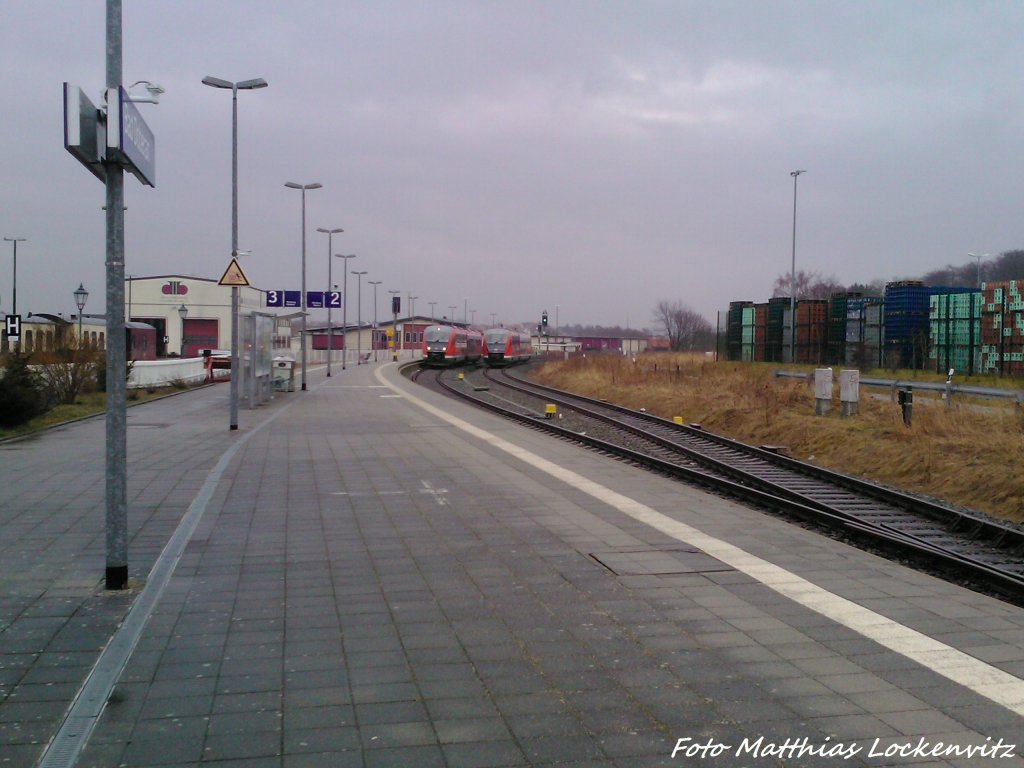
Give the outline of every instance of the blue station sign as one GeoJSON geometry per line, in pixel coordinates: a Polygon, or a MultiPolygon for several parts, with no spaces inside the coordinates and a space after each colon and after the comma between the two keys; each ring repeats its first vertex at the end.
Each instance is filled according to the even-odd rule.
{"type": "Polygon", "coordinates": [[[117,158],[123,167],[134,174],[141,182],[150,186],[155,186],[155,138],[136,106],[132,103],[123,87],[107,89],[107,159],[117,158]]]}

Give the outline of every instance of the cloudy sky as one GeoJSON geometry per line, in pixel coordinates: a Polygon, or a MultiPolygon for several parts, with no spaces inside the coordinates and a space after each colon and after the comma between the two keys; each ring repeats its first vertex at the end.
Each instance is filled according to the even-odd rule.
{"type": "MultiPolygon", "coordinates": [[[[370,280],[379,280],[381,316],[390,289],[417,296],[417,311],[475,309],[477,322],[535,320],[545,308],[562,322],[649,326],[658,300],[682,301],[711,319],[731,300],[767,300],[775,277],[790,270],[794,169],[801,169],[797,202],[797,265],[847,282],[898,278],[968,261],[967,252],[995,253],[1024,247],[1021,189],[1024,3],[1016,2],[765,2],[724,0],[344,2],[340,0],[124,0],[124,81],[152,80],[167,90],[158,105],[139,105],[157,140],[157,186],[151,189],[126,176],[126,272],[137,275],[185,274],[217,279],[230,256],[230,93],[200,84],[205,74],[233,81],[263,76],[270,88],[239,94],[240,248],[254,252],[242,263],[257,288],[298,289],[301,278],[300,195],[284,182],[324,184],[307,195],[309,288],[327,285],[328,240],[316,227],[343,227],[333,251],[358,255],[349,268],[364,270],[363,313],[373,312],[370,280]]],[[[0,148],[0,236],[28,238],[18,249],[18,311],[75,312],[71,293],[82,281],[91,294],[86,311],[103,311],[104,187],[63,149],[61,83],[79,83],[96,100],[104,84],[104,1],[7,0],[0,9],[0,148]]],[[[0,311],[11,311],[12,243],[0,242],[0,311]]]]}

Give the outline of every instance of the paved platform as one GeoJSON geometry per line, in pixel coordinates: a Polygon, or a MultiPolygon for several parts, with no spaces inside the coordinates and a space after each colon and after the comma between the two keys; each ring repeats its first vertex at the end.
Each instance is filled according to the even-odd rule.
{"type": "MultiPolygon", "coordinates": [[[[242,410],[239,432],[227,431],[227,390],[213,387],[129,410],[131,592],[103,594],[103,423],[87,421],[26,441],[0,445],[0,765],[35,766],[104,646],[125,646],[116,627],[148,598],[153,607],[103,698],[106,702],[75,765],[86,766],[670,766],[1024,765],[1024,611],[931,578],[733,503],[438,397],[399,378],[395,366],[380,364],[310,374],[310,391],[286,394],[256,411],[242,410]]],[[[46,760],[60,765],[59,738],[46,760]]]]}

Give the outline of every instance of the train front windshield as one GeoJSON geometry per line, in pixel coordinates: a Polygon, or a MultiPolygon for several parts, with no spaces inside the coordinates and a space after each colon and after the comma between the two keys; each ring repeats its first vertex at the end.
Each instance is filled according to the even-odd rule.
{"type": "Polygon", "coordinates": [[[502,350],[509,334],[509,331],[505,330],[491,330],[486,332],[485,337],[489,350],[502,350]]]}
{"type": "Polygon", "coordinates": [[[426,330],[426,343],[431,344],[440,343],[447,344],[451,332],[450,328],[440,327],[431,327],[426,330]]]}

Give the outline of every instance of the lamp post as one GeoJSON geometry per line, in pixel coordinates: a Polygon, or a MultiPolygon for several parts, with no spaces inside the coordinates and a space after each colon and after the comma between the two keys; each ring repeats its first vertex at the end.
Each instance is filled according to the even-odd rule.
{"type": "MultiPolygon", "coordinates": [[[[238,255],[238,184],[237,94],[239,90],[253,90],[267,87],[267,82],[262,78],[233,82],[206,75],[201,82],[211,87],[232,90],[232,240],[231,253],[234,260],[238,255]]],[[[229,430],[238,430],[238,388],[240,375],[239,364],[239,335],[238,331],[239,291],[238,286],[231,286],[231,315],[232,319],[231,342],[231,367],[229,417],[229,430]]]]}
{"type": "Polygon", "coordinates": [[[418,296],[414,296],[410,294],[408,297],[409,305],[408,312],[408,316],[411,318],[415,316],[415,300],[419,298],[418,296]]]}
{"type": "Polygon", "coordinates": [[[464,325],[468,325],[468,297],[464,297],[464,325]]]}
{"type": "Polygon", "coordinates": [[[347,304],[348,300],[347,287],[347,260],[357,256],[354,254],[345,255],[339,254],[335,254],[334,256],[343,260],[343,287],[342,291],[343,325],[343,345],[342,368],[346,371],[346,361],[348,349],[347,344],[347,304]]]}
{"type": "Polygon", "coordinates": [[[302,230],[301,241],[302,245],[301,264],[301,309],[302,313],[301,324],[301,391],[307,391],[307,355],[306,351],[307,319],[306,262],[306,216],[305,199],[307,190],[319,189],[323,186],[319,183],[301,184],[286,181],[285,186],[292,189],[297,189],[301,191],[302,199],[302,230]]]}
{"type": "MultiPolygon", "coordinates": [[[[333,290],[332,269],[332,254],[333,256],[332,240],[333,234],[344,232],[343,228],[317,228],[318,233],[319,232],[328,234],[328,293],[333,290]]],[[[333,348],[332,308],[328,297],[327,296],[328,320],[328,355],[326,376],[331,378],[331,363],[333,348]]]]}
{"type": "Polygon", "coordinates": [[[82,312],[86,304],[89,294],[80,281],[78,289],[73,292],[74,300],[79,311],[78,316],[78,338],[79,348],[83,348],[82,337],[82,312]]]}
{"type": "Polygon", "coordinates": [[[794,181],[793,214],[792,245],[791,280],[791,313],[790,364],[796,363],[795,350],[796,329],[795,288],[796,221],[797,203],[797,181],[799,176],[807,171],[805,170],[796,170],[790,173],[794,181]]]}
{"type": "Polygon", "coordinates": [[[387,291],[392,295],[393,323],[392,326],[392,358],[393,362],[398,360],[399,340],[397,326],[397,318],[398,314],[395,308],[395,297],[399,296],[401,292],[400,290],[391,290],[387,291]]]}
{"type": "Polygon", "coordinates": [[[27,238],[19,237],[4,237],[4,241],[12,242],[13,246],[13,268],[12,291],[12,314],[17,314],[17,296],[16,289],[17,267],[17,244],[20,242],[25,242],[27,238]]]}
{"type": "Polygon", "coordinates": [[[361,364],[361,288],[361,276],[367,274],[367,271],[357,271],[353,270],[352,274],[356,275],[358,280],[357,295],[357,365],[361,364]]]}
{"type": "Polygon", "coordinates": [[[498,313],[492,312],[490,313],[491,319],[491,327],[494,327],[496,323],[496,314],[498,313]]]}
{"type": "Polygon", "coordinates": [[[185,323],[188,313],[188,308],[182,303],[177,310],[177,312],[181,320],[181,334],[180,357],[184,357],[185,337],[185,323]]]}
{"type": "Polygon", "coordinates": [[[373,348],[375,363],[378,360],[376,339],[375,337],[377,326],[377,286],[383,282],[378,280],[379,281],[368,281],[369,284],[373,285],[374,297],[374,313],[371,340],[371,344],[373,348]]]}
{"type": "Polygon", "coordinates": [[[450,315],[449,321],[454,323],[455,321],[455,315],[456,305],[449,305],[450,315]]]}
{"type": "Polygon", "coordinates": [[[437,303],[436,301],[432,301],[428,302],[431,308],[431,321],[433,322],[436,317],[435,307],[437,303]]]}
{"type": "Polygon", "coordinates": [[[475,314],[477,310],[475,309],[471,309],[469,310],[470,316],[470,325],[475,325],[475,314]]]}
{"type": "Polygon", "coordinates": [[[981,254],[967,253],[968,256],[975,259],[977,264],[977,287],[980,291],[981,285],[981,274],[980,265],[982,260],[988,258],[989,254],[981,254]]]}

